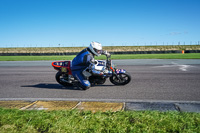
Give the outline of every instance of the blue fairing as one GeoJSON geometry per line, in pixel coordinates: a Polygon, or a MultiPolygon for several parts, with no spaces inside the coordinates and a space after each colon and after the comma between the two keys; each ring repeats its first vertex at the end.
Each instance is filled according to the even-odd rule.
{"type": "Polygon", "coordinates": [[[124,69],[117,69],[114,71],[118,74],[122,73],[126,73],[126,70],[124,69]]]}

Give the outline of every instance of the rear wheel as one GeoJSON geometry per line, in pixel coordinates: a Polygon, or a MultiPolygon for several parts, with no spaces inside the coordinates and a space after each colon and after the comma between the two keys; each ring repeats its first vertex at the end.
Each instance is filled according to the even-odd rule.
{"type": "Polygon", "coordinates": [[[111,83],[115,84],[116,85],[124,85],[128,84],[131,80],[131,78],[130,74],[126,72],[127,73],[121,73],[114,75],[111,77],[110,78],[111,83]]]}
{"type": "Polygon", "coordinates": [[[71,86],[74,85],[66,82],[68,79],[68,74],[63,74],[62,72],[58,71],[55,76],[57,82],[62,85],[65,86],[71,86]]]}

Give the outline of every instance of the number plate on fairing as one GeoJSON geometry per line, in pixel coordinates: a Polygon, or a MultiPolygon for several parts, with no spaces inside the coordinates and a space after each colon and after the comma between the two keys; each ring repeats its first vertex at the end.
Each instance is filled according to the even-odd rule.
{"type": "Polygon", "coordinates": [[[122,69],[116,69],[116,73],[126,73],[126,70],[122,69]]]}
{"type": "Polygon", "coordinates": [[[61,67],[61,71],[63,72],[67,72],[67,68],[65,67],[61,67]]]}

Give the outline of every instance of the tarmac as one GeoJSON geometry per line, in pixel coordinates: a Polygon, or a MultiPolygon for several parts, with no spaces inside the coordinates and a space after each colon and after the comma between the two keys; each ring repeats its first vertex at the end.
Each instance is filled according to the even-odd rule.
{"type": "MultiPolygon", "coordinates": [[[[87,100],[82,99],[74,100],[58,100],[50,98],[46,99],[45,98],[41,99],[21,98],[20,100],[17,98],[1,98],[0,101],[0,107],[13,109],[28,110],[71,110],[75,109],[80,110],[88,110],[93,112],[104,111],[114,111],[112,112],[121,111],[130,111],[128,110],[137,111],[151,110],[162,111],[167,111],[190,112],[200,112],[200,101],[156,101],[144,100],[146,101],[140,100],[112,100],[98,101],[100,100],[92,101],[95,99],[87,100]],[[14,100],[9,100],[12,99],[14,100]]],[[[160,67],[166,67],[167,64],[170,68],[171,66],[175,66],[181,69],[182,65],[188,64],[193,65],[198,65],[200,64],[200,60],[199,59],[193,60],[183,59],[179,60],[175,59],[168,60],[156,59],[136,59],[132,60],[126,59],[128,60],[113,60],[113,62],[119,65],[153,65],[157,65],[161,64],[164,65],[160,67]]],[[[4,67],[13,66],[49,66],[49,64],[53,61],[15,61],[9,62],[5,61],[1,61],[1,62],[0,66],[4,67]]],[[[198,92],[197,95],[198,97],[198,92]]]]}
{"type": "Polygon", "coordinates": [[[160,101],[162,102],[157,101],[143,102],[145,101],[125,102],[108,102],[78,101],[45,101],[41,100],[35,101],[16,101],[12,100],[6,101],[0,101],[0,107],[12,109],[27,110],[74,110],[72,109],[81,110],[95,112],[101,111],[103,112],[110,111],[114,112],[119,111],[142,111],[146,110],[167,111],[190,112],[200,112],[200,102],[174,102],[170,101],[170,102],[165,101],[167,102],[160,101]]]}

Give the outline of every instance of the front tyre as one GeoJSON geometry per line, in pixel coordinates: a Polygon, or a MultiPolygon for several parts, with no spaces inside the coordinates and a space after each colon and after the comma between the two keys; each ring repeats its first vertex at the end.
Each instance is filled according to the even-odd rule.
{"type": "Polygon", "coordinates": [[[121,73],[114,75],[111,77],[110,78],[110,82],[114,84],[115,85],[124,85],[128,84],[131,80],[131,78],[130,74],[126,72],[127,73],[121,73]]]}
{"type": "Polygon", "coordinates": [[[74,85],[66,82],[64,81],[67,80],[68,76],[68,74],[62,74],[62,72],[58,71],[55,76],[57,82],[62,85],[65,86],[70,86],[74,85]]]}

